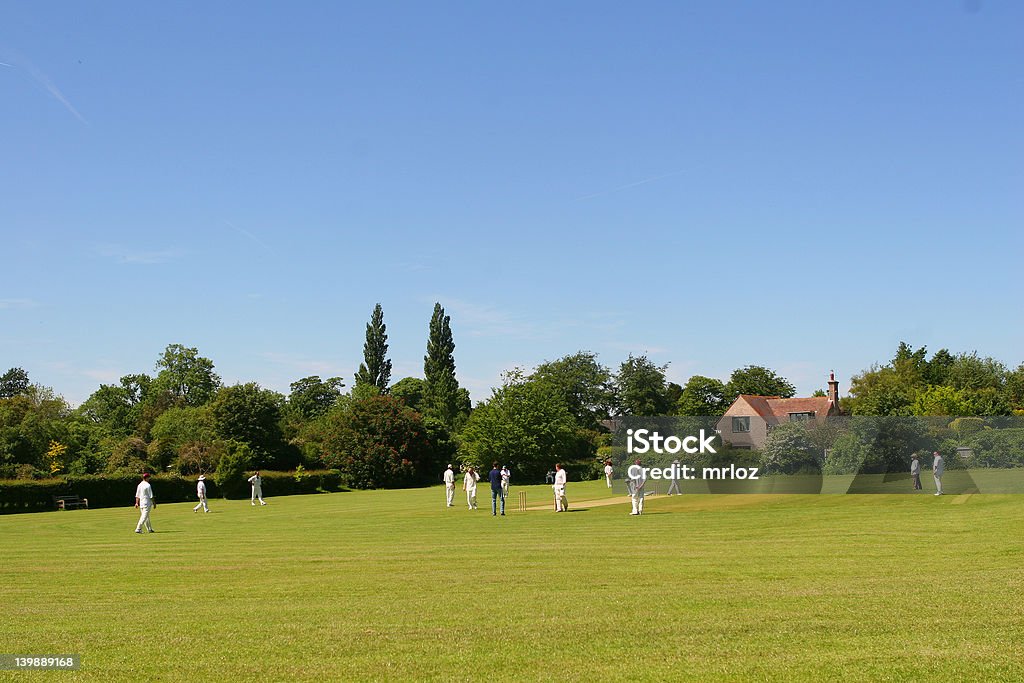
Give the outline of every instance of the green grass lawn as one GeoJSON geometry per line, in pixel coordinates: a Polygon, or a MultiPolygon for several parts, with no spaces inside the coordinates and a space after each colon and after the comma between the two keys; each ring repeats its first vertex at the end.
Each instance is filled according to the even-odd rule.
{"type": "MultiPolygon", "coordinates": [[[[603,481],[569,485],[571,512],[531,511],[493,519],[487,489],[481,486],[480,511],[467,511],[460,490],[454,508],[445,509],[443,489],[359,492],[273,498],[261,509],[243,501],[213,501],[211,514],[192,513],[190,503],[159,506],[152,515],[156,535],[135,535],[136,510],[129,508],[0,516],[0,653],[81,654],[80,672],[0,672],[0,680],[180,681],[287,680],[871,680],[1024,680],[1024,496],[838,495],[691,495],[650,498],[644,517],[629,517],[627,503],[579,509],[578,503],[608,496],[603,481]]],[[[531,506],[549,502],[550,487],[527,487],[531,506]]]]}

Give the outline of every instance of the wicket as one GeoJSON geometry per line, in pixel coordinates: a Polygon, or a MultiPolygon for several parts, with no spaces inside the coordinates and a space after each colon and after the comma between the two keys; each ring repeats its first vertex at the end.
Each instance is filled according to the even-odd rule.
{"type": "Polygon", "coordinates": [[[527,508],[527,496],[526,491],[518,491],[518,511],[525,512],[527,508]]]}

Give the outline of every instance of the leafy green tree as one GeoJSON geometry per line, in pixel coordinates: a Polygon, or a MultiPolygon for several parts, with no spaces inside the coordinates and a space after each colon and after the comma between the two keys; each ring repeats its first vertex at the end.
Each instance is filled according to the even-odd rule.
{"type": "Polygon", "coordinates": [[[110,456],[107,462],[106,471],[111,474],[125,474],[138,475],[145,471],[154,472],[159,470],[151,465],[149,460],[148,445],[143,439],[135,436],[129,436],[113,442],[110,456]]]}
{"type": "Polygon", "coordinates": [[[1004,393],[994,388],[987,387],[985,388],[965,390],[967,395],[972,415],[999,416],[1012,414],[1012,409],[1004,393]]]}
{"type": "Polygon", "coordinates": [[[357,488],[374,488],[407,486],[420,483],[426,479],[426,471],[431,462],[431,451],[427,430],[420,415],[393,396],[374,396],[369,398],[352,400],[343,410],[333,410],[324,417],[324,431],[319,445],[323,462],[329,467],[337,468],[345,475],[350,485],[357,488]]]}
{"type": "Polygon", "coordinates": [[[366,339],[364,345],[364,361],[360,366],[355,376],[355,383],[357,387],[361,385],[371,385],[376,387],[380,394],[386,394],[389,386],[392,364],[387,358],[388,349],[386,328],[381,305],[377,303],[372,314],[370,322],[366,325],[366,339]]]}
{"type": "Polygon", "coordinates": [[[633,416],[652,416],[667,415],[672,407],[669,402],[665,379],[666,365],[658,366],[648,359],[646,355],[635,357],[630,354],[627,360],[622,363],[616,376],[615,381],[620,409],[623,414],[633,416]]]}
{"type": "Polygon", "coordinates": [[[666,383],[666,398],[670,407],[668,412],[672,413],[682,396],[683,387],[677,383],[670,381],[666,383]]]}
{"type": "Polygon", "coordinates": [[[342,395],[341,389],[345,386],[341,378],[334,377],[323,380],[318,376],[311,376],[299,380],[290,384],[290,393],[287,405],[303,420],[313,419],[328,412],[338,401],[342,395]]]}
{"type": "Polygon", "coordinates": [[[469,412],[468,393],[461,392],[456,376],[456,367],[454,359],[455,346],[450,325],[450,318],[439,303],[435,303],[429,327],[427,346],[427,352],[424,358],[424,413],[437,419],[453,431],[460,426],[469,412]]]}
{"type": "Polygon", "coordinates": [[[923,416],[957,416],[974,415],[974,408],[966,391],[949,386],[930,386],[918,394],[912,407],[912,414],[923,416]]]}
{"type": "Polygon", "coordinates": [[[28,373],[22,368],[17,367],[7,370],[0,378],[0,399],[9,398],[20,395],[24,395],[28,393],[30,385],[28,373]]]}
{"type": "Polygon", "coordinates": [[[535,381],[547,384],[560,394],[567,407],[579,426],[584,429],[597,429],[599,422],[609,418],[615,404],[615,393],[610,370],[598,362],[596,354],[586,351],[580,351],[554,361],[548,361],[538,366],[530,378],[535,381]]]}
{"type": "Polygon", "coordinates": [[[766,474],[780,473],[789,474],[819,472],[824,459],[824,454],[809,437],[805,426],[800,423],[791,422],[778,425],[769,432],[760,451],[760,464],[766,474]]]}
{"type": "Polygon", "coordinates": [[[405,377],[390,387],[390,395],[400,399],[409,407],[414,410],[422,413],[425,394],[425,380],[414,377],[405,377]]]}
{"type": "Polygon", "coordinates": [[[772,370],[762,366],[751,365],[735,370],[726,386],[725,397],[728,406],[740,395],[776,396],[783,398],[789,398],[795,396],[795,388],[793,384],[772,370]]]}
{"type": "Polygon", "coordinates": [[[221,388],[209,406],[215,432],[220,439],[248,444],[253,454],[255,466],[279,469],[289,469],[298,463],[297,453],[286,447],[280,425],[281,413],[284,397],[276,392],[262,389],[256,382],[221,388]]]}
{"type": "Polygon", "coordinates": [[[921,380],[925,378],[928,367],[926,346],[915,350],[912,346],[901,340],[891,364],[895,368],[906,368],[907,372],[911,373],[921,380]]]}
{"type": "MultiPolygon", "coordinates": [[[[925,347],[916,350],[905,342],[901,342],[892,361],[884,366],[875,365],[851,379],[850,396],[841,403],[844,411],[854,415],[897,416],[911,415],[918,395],[927,388],[926,379],[930,372],[925,347]]],[[[942,358],[932,371],[940,373],[942,358]]]]}
{"type": "Polygon", "coordinates": [[[936,444],[925,420],[910,416],[890,416],[886,417],[853,417],[848,430],[837,437],[825,463],[824,472],[828,474],[848,474],[852,473],[869,474],[892,472],[906,473],[911,453],[923,450],[933,450],[936,444]]]}
{"type": "Polygon", "coordinates": [[[947,381],[949,385],[958,389],[968,389],[973,390],[986,389],[1003,390],[1009,372],[1004,364],[990,357],[980,358],[976,352],[958,354],[948,370],[947,381]]]}
{"type": "MultiPolygon", "coordinates": [[[[44,454],[49,450],[51,441],[66,445],[73,443],[69,435],[71,409],[65,400],[50,389],[39,385],[31,385],[25,393],[0,400],[0,465],[26,464],[42,470],[44,454]]],[[[62,461],[71,461],[79,456],[77,448],[68,447],[62,454],[62,461]]]]}
{"type": "Polygon", "coordinates": [[[170,408],[157,418],[151,430],[151,434],[154,441],[159,441],[176,453],[187,444],[194,443],[211,443],[217,439],[217,431],[211,405],[199,407],[178,407],[170,408]]]}
{"type": "Polygon", "coordinates": [[[874,364],[871,368],[851,378],[850,396],[842,401],[843,411],[853,415],[911,415],[918,392],[924,388],[914,377],[889,366],[881,367],[874,364]]]}
{"type": "Polygon", "coordinates": [[[227,442],[226,452],[220,457],[215,474],[214,479],[219,491],[227,498],[239,498],[244,497],[247,487],[247,474],[253,467],[256,459],[247,443],[227,442]]]}
{"type": "Polygon", "coordinates": [[[146,375],[124,375],[117,386],[103,384],[76,410],[80,416],[94,425],[105,435],[121,438],[138,433],[144,405],[152,379],[146,375]]]}
{"type": "Polygon", "coordinates": [[[157,362],[158,375],[152,383],[150,394],[166,393],[173,399],[170,404],[182,404],[190,406],[200,406],[211,400],[221,385],[220,377],[214,372],[214,364],[210,359],[199,356],[197,348],[188,348],[178,344],[171,344],[165,350],[157,362]]]}
{"type": "Polygon", "coordinates": [[[928,362],[924,375],[925,382],[930,385],[945,385],[948,379],[949,371],[955,361],[954,357],[948,350],[943,348],[936,352],[928,362]]]}
{"type": "Polygon", "coordinates": [[[913,414],[924,416],[990,416],[1010,414],[1011,410],[1005,396],[994,388],[988,387],[973,389],[958,389],[951,386],[931,386],[918,395],[913,407],[913,414]]]}
{"type": "Polygon", "coordinates": [[[18,395],[12,397],[0,399],[0,465],[11,466],[17,464],[29,464],[36,463],[40,454],[41,443],[33,443],[31,436],[21,427],[33,409],[32,401],[26,396],[18,395]]]}
{"type": "Polygon", "coordinates": [[[184,475],[204,474],[216,471],[222,458],[228,450],[228,442],[218,441],[194,441],[186,443],[179,448],[178,453],[177,468],[178,472],[184,475]]]}
{"type": "Polygon", "coordinates": [[[105,470],[108,450],[104,449],[102,445],[103,435],[93,424],[73,413],[63,422],[66,428],[65,437],[68,448],[68,463],[67,474],[74,475],[97,474],[105,470]]]}
{"type": "Polygon", "coordinates": [[[578,445],[577,424],[559,392],[548,383],[524,380],[519,374],[509,373],[502,387],[494,390],[491,397],[473,411],[461,433],[461,460],[467,464],[487,465],[496,460],[509,465],[519,481],[540,481],[544,474],[555,462],[567,460],[574,455],[578,445]]]}
{"type": "Polygon", "coordinates": [[[353,387],[350,393],[347,395],[350,400],[363,400],[377,396],[381,396],[382,394],[380,390],[376,385],[365,383],[356,383],[353,387]]]}
{"type": "Polygon", "coordinates": [[[890,364],[880,367],[876,365],[851,379],[850,396],[842,402],[844,411],[857,415],[1005,415],[1013,410],[1014,403],[1009,386],[1012,375],[1002,363],[988,357],[980,357],[977,353],[953,355],[943,348],[927,361],[925,348],[915,349],[902,341],[890,364]]]}
{"type": "Polygon", "coordinates": [[[1022,364],[1008,374],[1004,391],[1006,400],[1010,408],[1015,411],[1019,411],[1024,410],[1024,364],[1022,364]]]}
{"type": "Polygon", "coordinates": [[[725,400],[726,390],[725,384],[719,380],[694,374],[687,382],[683,388],[676,406],[677,415],[688,416],[715,416],[722,415],[729,407],[725,400]]]}
{"type": "Polygon", "coordinates": [[[856,474],[861,471],[862,465],[869,460],[871,450],[870,443],[860,438],[858,434],[851,430],[843,433],[838,436],[827,456],[823,469],[824,474],[833,475],[856,474]]]}

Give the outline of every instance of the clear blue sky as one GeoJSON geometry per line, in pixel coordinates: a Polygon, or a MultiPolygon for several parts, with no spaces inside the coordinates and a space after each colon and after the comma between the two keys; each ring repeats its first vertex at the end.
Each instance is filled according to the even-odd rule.
{"type": "Polygon", "coordinates": [[[631,352],[670,364],[668,377],[682,384],[693,373],[720,377],[745,364],[767,364],[810,394],[834,368],[845,391],[851,375],[892,356],[899,341],[995,356],[1013,367],[1024,360],[1020,275],[1024,253],[1024,3],[1007,0],[925,0],[901,2],[457,2],[261,3],[17,2],[5,4],[0,29],[0,370],[17,365],[76,404],[125,373],[148,372],[170,342],[198,347],[228,383],[251,381],[286,393],[290,381],[312,374],[353,378],[373,305],[383,303],[396,379],[421,373],[432,303],[440,301],[452,318],[459,378],[479,401],[504,371],[588,349],[613,369],[631,352]]]}

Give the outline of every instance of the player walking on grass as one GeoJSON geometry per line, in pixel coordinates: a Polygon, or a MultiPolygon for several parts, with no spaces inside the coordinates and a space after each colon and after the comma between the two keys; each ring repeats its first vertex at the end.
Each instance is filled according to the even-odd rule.
{"type": "Polygon", "coordinates": [[[154,533],[150,520],[151,509],[155,507],[155,502],[151,485],[149,482],[150,473],[142,473],[142,480],[137,487],[135,498],[135,507],[140,509],[140,518],[135,533],[141,534],[143,526],[151,533],[154,533]]]}
{"type": "Polygon", "coordinates": [[[262,480],[259,471],[255,471],[254,475],[249,478],[248,480],[252,487],[251,504],[255,507],[257,498],[262,506],[267,504],[264,500],[262,494],[262,480]]]}
{"type": "Polygon", "coordinates": [[[913,489],[916,491],[922,489],[920,474],[921,466],[918,454],[914,453],[912,456],[911,471],[910,469],[913,481],[913,489]]]}
{"type": "Polygon", "coordinates": [[[200,475],[197,482],[197,494],[200,502],[192,510],[197,513],[200,508],[203,508],[204,512],[208,513],[209,509],[207,503],[205,479],[205,475],[200,475]]]}
{"type": "Polygon", "coordinates": [[[672,473],[670,485],[666,495],[672,495],[673,491],[678,495],[682,494],[679,485],[679,475],[680,461],[676,458],[672,463],[672,473]]]}
{"type": "Polygon", "coordinates": [[[608,488],[612,488],[613,468],[610,460],[606,460],[605,463],[604,472],[608,488]]]}
{"type": "Polygon", "coordinates": [[[938,451],[933,451],[933,475],[937,491],[934,495],[939,496],[943,495],[941,479],[944,472],[944,460],[942,456],[938,451]]]}
{"type": "Polygon", "coordinates": [[[500,512],[501,516],[505,516],[505,491],[503,485],[502,471],[498,469],[498,462],[492,463],[492,469],[489,473],[489,479],[491,487],[492,503],[492,516],[497,516],[497,504],[499,498],[500,500],[500,512]]]}
{"type": "Polygon", "coordinates": [[[448,467],[443,476],[443,480],[446,488],[446,497],[447,507],[452,507],[455,493],[455,478],[452,464],[449,464],[448,467]]]}
{"type": "Polygon", "coordinates": [[[631,515],[641,515],[643,511],[645,493],[646,478],[640,460],[636,460],[634,465],[631,469],[628,485],[631,499],[632,507],[631,515]]]}
{"type": "Polygon", "coordinates": [[[501,485],[504,497],[507,499],[509,494],[510,480],[510,470],[507,465],[502,467],[500,474],[501,478],[501,485]]]}
{"type": "Polygon", "coordinates": [[[476,495],[477,483],[479,480],[479,476],[473,467],[469,467],[464,477],[463,489],[467,494],[467,503],[470,510],[477,509],[476,495]]]}
{"type": "Polygon", "coordinates": [[[560,464],[555,464],[555,474],[553,487],[555,512],[568,511],[568,504],[565,491],[566,490],[567,474],[560,464]]]}

